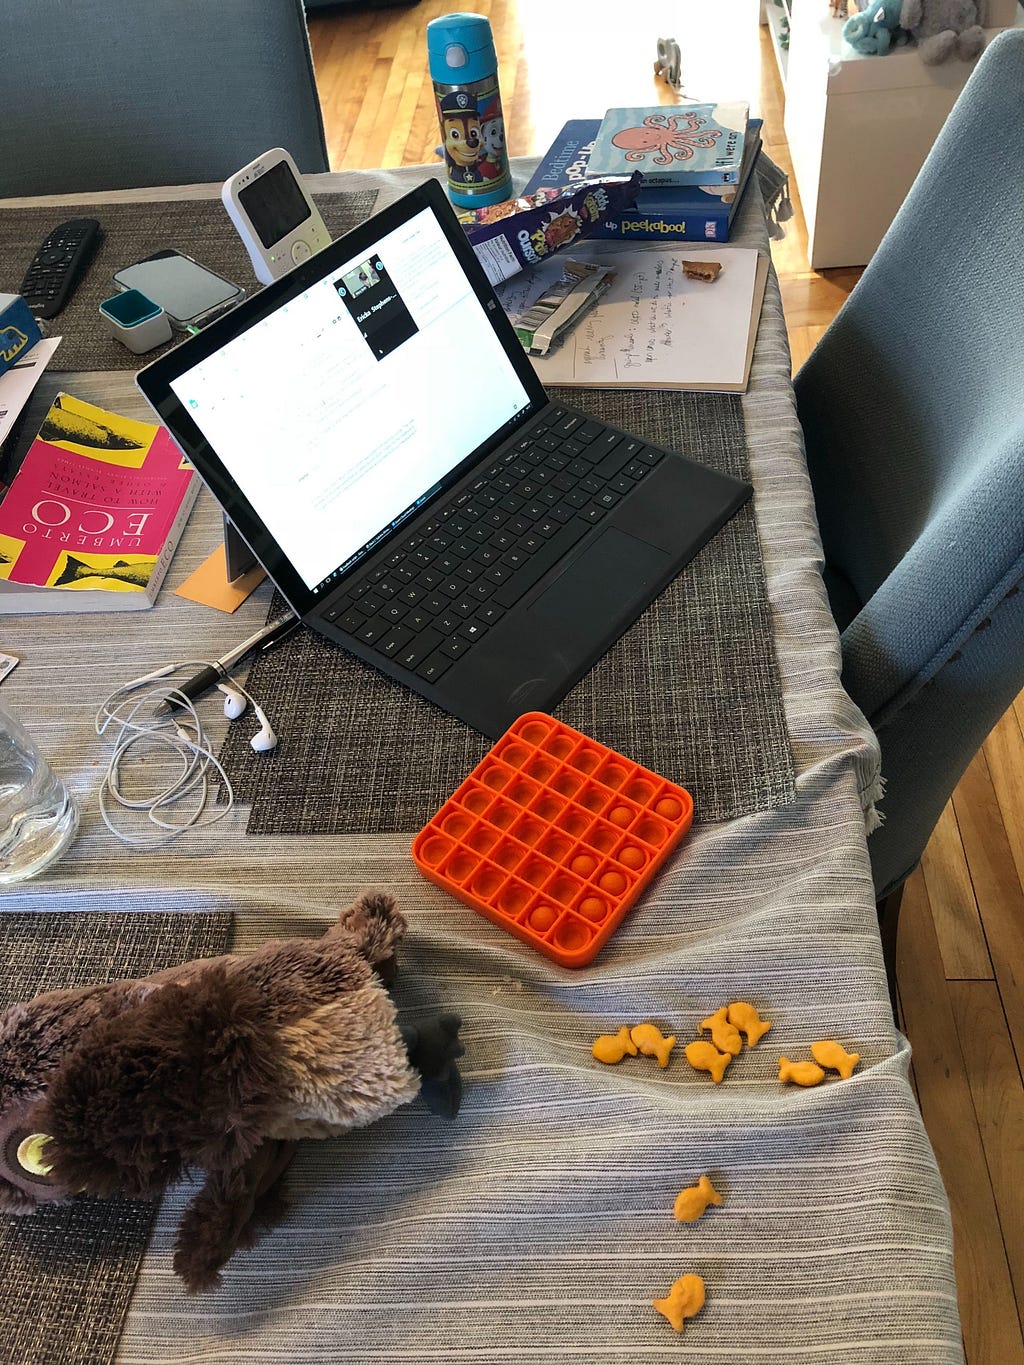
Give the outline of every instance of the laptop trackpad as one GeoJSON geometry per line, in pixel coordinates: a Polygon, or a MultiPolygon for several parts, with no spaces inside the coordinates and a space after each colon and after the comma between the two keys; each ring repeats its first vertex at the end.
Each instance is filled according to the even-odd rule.
{"type": "Polygon", "coordinates": [[[588,642],[602,641],[601,652],[620,632],[621,613],[636,601],[650,597],[650,583],[661,580],[669,553],[610,526],[530,605],[529,612],[531,625],[557,627],[560,638],[570,640],[580,631],[588,642]]]}

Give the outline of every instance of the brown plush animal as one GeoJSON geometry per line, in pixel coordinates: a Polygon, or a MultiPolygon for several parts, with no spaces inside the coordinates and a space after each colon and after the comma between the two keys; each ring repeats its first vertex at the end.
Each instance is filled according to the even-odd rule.
{"type": "Polygon", "coordinates": [[[248,955],[197,960],[141,979],[42,994],[0,1016],[0,1209],[20,1214],[79,1193],[153,1198],[190,1170],[205,1170],[205,1185],[183,1214],[173,1266],[192,1293],[219,1285],[221,1269],[237,1247],[250,1245],[285,1212],[279,1184],[299,1139],[328,1137],[376,1121],[421,1092],[432,1109],[454,1116],[460,1099],[458,1016],[444,1014],[424,1028],[401,1031],[385,984],[394,978],[396,949],[407,925],[390,896],[362,896],[320,940],[274,940],[248,955]]]}

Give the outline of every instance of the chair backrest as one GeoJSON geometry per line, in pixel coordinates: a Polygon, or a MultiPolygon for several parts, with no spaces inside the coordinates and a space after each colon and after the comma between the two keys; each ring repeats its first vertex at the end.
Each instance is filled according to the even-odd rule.
{"type": "Polygon", "coordinates": [[[303,172],[327,171],[329,167],[302,0],[33,0],[11,7],[4,21],[1,48],[5,95],[0,138],[0,198],[222,180],[271,146],[286,146],[303,172]]]}
{"type": "Polygon", "coordinates": [[[886,894],[912,870],[951,791],[989,730],[1024,684],[1024,471],[1024,30],[1010,30],[995,38],[978,62],[892,225],[846,303],[794,380],[819,518],[833,608],[841,631],[844,685],[878,732],[887,786],[884,827],[869,839],[877,893],[886,894]]]}

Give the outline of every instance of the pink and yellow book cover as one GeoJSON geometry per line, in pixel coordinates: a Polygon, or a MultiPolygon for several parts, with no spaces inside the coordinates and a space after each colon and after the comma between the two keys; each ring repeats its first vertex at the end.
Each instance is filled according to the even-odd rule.
{"type": "Polygon", "coordinates": [[[0,506],[0,580],[39,587],[155,595],[157,567],[161,579],[185,518],[198,490],[193,469],[163,428],[113,414],[63,393],[57,396],[0,506]]]}

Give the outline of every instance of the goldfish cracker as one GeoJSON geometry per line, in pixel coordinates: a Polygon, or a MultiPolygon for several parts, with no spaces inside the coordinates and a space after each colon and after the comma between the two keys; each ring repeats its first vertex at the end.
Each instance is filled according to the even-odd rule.
{"type": "Polygon", "coordinates": [[[715,1084],[721,1084],[725,1071],[733,1059],[729,1053],[719,1052],[712,1043],[705,1041],[696,1041],[686,1045],[685,1054],[692,1067],[697,1070],[709,1071],[715,1084]]]}
{"type": "Polygon", "coordinates": [[[674,1203],[674,1216],[678,1221],[690,1223],[701,1217],[709,1205],[722,1206],[723,1199],[714,1188],[706,1175],[702,1175],[697,1185],[683,1189],[678,1194],[674,1203]]]}
{"type": "Polygon", "coordinates": [[[748,1046],[754,1046],[772,1027],[771,1022],[760,1019],[758,1012],[753,1006],[745,1002],[740,1001],[731,1003],[728,1007],[728,1021],[746,1035],[748,1046]]]}
{"type": "Polygon", "coordinates": [[[786,1082],[790,1081],[800,1086],[809,1087],[819,1084],[825,1078],[825,1071],[813,1061],[806,1061],[790,1062],[786,1057],[779,1057],[779,1080],[786,1082]]]}
{"type": "Polygon", "coordinates": [[[592,1055],[600,1062],[607,1065],[617,1064],[627,1054],[635,1056],[638,1049],[631,1039],[629,1028],[624,1025],[616,1035],[603,1035],[597,1038],[592,1047],[592,1055]]]}
{"type": "Polygon", "coordinates": [[[712,1040],[718,1049],[735,1057],[742,1051],[742,1039],[736,1027],[727,1020],[728,1007],[722,1007],[711,1016],[700,1023],[701,1031],[711,1031],[712,1040]]]}
{"type": "Polygon", "coordinates": [[[815,1061],[825,1068],[836,1070],[843,1079],[849,1079],[860,1058],[858,1053],[847,1053],[840,1044],[831,1040],[824,1040],[811,1043],[811,1051],[815,1061]]]}
{"type": "Polygon", "coordinates": [[[653,1301],[653,1307],[664,1316],[676,1332],[681,1332],[685,1319],[695,1316],[705,1304],[705,1288],[703,1279],[697,1274],[688,1274],[675,1281],[666,1297],[653,1301]]]}
{"type": "Polygon", "coordinates": [[[656,1026],[650,1023],[645,1023],[634,1027],[631,1031],[631,1040],[644,1056],[656,1056],[660,1067],[666,1068],[673,1048],[676,1042],[675,1036],[665,1038],[656,1026]]]}

